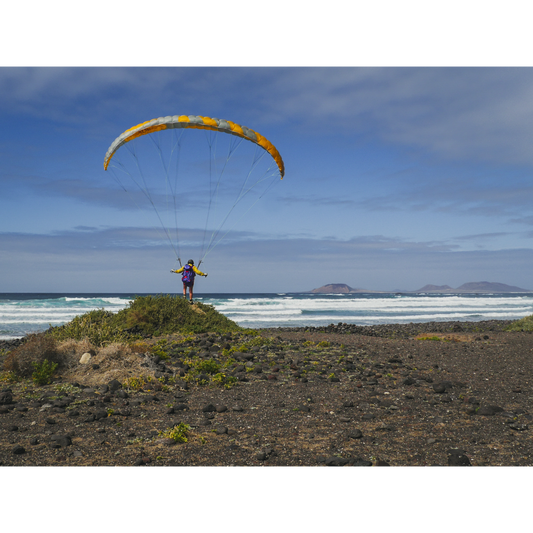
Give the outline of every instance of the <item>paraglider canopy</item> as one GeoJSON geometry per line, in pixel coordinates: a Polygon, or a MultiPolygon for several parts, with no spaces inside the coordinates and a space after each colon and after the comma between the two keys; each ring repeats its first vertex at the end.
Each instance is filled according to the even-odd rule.
{"type": "Polygon", "coordinates": [[[285,173],[284,163],[276,147],[260,133],[230,121],[195,115],[174,115],[149,120],[126,130],[112,142],[104,157],[104,170],[110,169],[117,182],[139,209],[152,208],[180,264],[180,241],[183,233],[188,246],[200,249],[198,266],[215,246],[230,233],[242,217],[252,209],[256,203],[285,173]]]}
{"type": "Polygon", "coordinates": [[[238,136],[253,142],[265,149],[274,159],[278,166],[282,180],[285,172],[283,161],[278,151],[270,141],[258,133],[250,129],[230,121],[207,117],[190,115],[173,115],[175,116],[160,117],[137,125],[127,130],[123,133],[112,143],[107,152],[104,161],[104,169],[107,170],[109,162],[116,150],[126,143],[140,136],[166,129],[183,128],[206,129],[218,131],[238,136]]]}

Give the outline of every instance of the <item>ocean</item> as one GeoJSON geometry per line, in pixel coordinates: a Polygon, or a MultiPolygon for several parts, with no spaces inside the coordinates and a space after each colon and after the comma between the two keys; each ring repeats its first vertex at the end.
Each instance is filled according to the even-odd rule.
{"type": "MultiPolygon", "coordinates": [[[[212,305],[220,312],[243,327],[258,328],[324,326],[331,324],[345,323],[361,325],[441,321],[515,320],[533,314],[533,293],[487,294],[422,294],[400,293],[322,294],[236,294],[199,294],[195,299],[203,303],[212,305]]],[[[128,306],[135,294],[58,294],[0,293],[0,340],[18,338],[69,322],[76,316],[92,310],[103,309],[116,312],[128,306]]]]}

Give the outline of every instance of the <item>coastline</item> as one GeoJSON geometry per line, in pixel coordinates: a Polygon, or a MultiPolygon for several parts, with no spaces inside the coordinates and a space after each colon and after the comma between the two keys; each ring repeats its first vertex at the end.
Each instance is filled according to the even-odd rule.
{"type": "Polygon", "coordinates": [[[409,338],[423,333],[434,332],[444,333],[451,332],[468,332],[472,333],[484,331],[504,331],[507,326],[516,321],[514,320],[482,320],[478,321],[439,321],[401,323],[380,324],[372,325],[361,325],[345,323],[332,324],[325,326],[286,327],[266,328],[257,328],[263,331],[282,331],[286,332],[354,334],[377,337],[402,338],[409,338]]]}
{"type": "MultiPolygon", "coordinates": [[[[533,314],[533,297],[527,295],[479,296],[408,296],[389,293],[382,295],[307,295],[257,294],[204,294],[199,296],[198,302],[212,306],[220,313],[244,327],[254,329],[288,327],[310,327],[321,328],[341,323],[356,324],[363,326],[389,324],[399,324],[455,321],[514,320],[533,314]]],[[[129,306],[132,298],[125,294],[64,296],[60,295],[27,294],[24,298],[0,300],[0,339],[19,338],[32,332],[44,331],[47,327],[64,324],[85,313],[100,309],[117,312],[129,306]]]]}
{"type": "MultiPolygon", "coordinates": [[[[484,331],[504,331],[506,327],[516,321],[513,320],[482,320],[480,321],[445,321],[441,322],[399,323],[368,325],[361,325],[345,323],[331,324],[327,326],[312,326],[252,328],[267,334],[275,334],[276,332],[311,333],[355,334],[374,337],[401,338],[407,338],[430,332],[446,333],[455,332],[467,332],[472,333],[484,331]]],[[[27,336],[11,339],[0,339],[0,349],[12,349],[24,342],[27,336]]]]}
{"type": "MultiPolygon", "coordinates": [[[[188,383],[181,378],[182,359],[179,354],[146,369],[150,374],[164,376],[149,389],[133,390],[106,378],[111,362],[103,351],[95,357],[99,367],[76,372],[76,383],[66,372],[55,383],[43,387],[14,383],[0,385],[4,399],[0,409],[0,464],[4,466],[28,465],[229,466],[421,466],[426,465],[533,466],[530,436],[533,414],[530,407],[533,390],[531,385],[533,334],[503,331],[507,321],[486,321],[365,326],[356,326],[358,331],[343,331],[343,325],[329,328],[272,328],[261,330],[261,336],[273,342],[235,355],[236,361],[227,371],[239,381],[231,389],[188,383]],[[191,426],[188,442],[179,444],[163,438],[157,433],[180,422],[191,426]]],[[[216,337],[198,335],[194,342],[217,341],[216,337]]],[[[217,360],[216,351],[204,356],[217,360]]]]}

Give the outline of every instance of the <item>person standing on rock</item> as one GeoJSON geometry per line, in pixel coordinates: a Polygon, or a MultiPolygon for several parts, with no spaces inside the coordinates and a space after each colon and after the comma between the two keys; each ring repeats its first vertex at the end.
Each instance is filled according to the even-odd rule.
{"type": "Polygon", "coordinates": [[[189,289],[189,300],[192,305],[193,301],[193,293],[194,279],[196,275],[205,276],[206,278],[208,274],[201,272],[194,264],[194,262],[191,258],[186,265],[177,270],[171,270],[171,272],[176,273],[182,273],[183,291],[183,297],[186,298],[187,288],[189,289]]]}

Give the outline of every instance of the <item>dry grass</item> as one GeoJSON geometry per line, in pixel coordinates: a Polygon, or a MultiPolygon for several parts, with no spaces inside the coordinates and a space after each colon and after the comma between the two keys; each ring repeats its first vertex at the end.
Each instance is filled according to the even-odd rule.
{"type": "Polygon", "coordinates": [[[149,345],[143,341],[132,345],[120,343],[113,343],[104,347],[95,347],[88,339],[80,340],[69,339],[59,342],[48,336],[42,335],[33,335],[26,342],[7,355],[3,369],[11,375],[26,378],[31,377],[35,369],[33,363],[42,363],[45,359],[59,365],[56,375],[60,375],[63,380],[70,382],[77,382],[89,386],[96,386],[106,384],[115,379],[122,383],[132,377],[139,377],[155,379],[153,371],[140,365],[145,361],[141,355],[149,350],[149,345]],[[80,364],[81,356],[85,353],[89,353],[93,356],[88,364],[80,364]],[[98,365],[97,369],[92,365],[98,365]]]}
{"type": "Polygon", "coordinates": [[[195,304],[194,303],[191,307],[192,311],[196,312],[198,314],[202,315],[206,315],[206,313],[195,304]]]}
{"type": "Polygon", "coordinates": [[[43,334],[34,334],[28,336],[27,340],[22,344],[9,353],[4,363],[4,370],[8,372],[12,372],[21,377],[30,378],[35,370],[34,364],[42,364],[46,359],[50,363],[57,363],[60,369],[65,366],[65,361],[63,356],[57,349],[56,340],[43,334]]]}
{"type": "Polygon", "coordinates": [[[128,345],[119,343],[114,343],[98,349],[91,359],[90,363],[85,365],[79,364],[79,359],[83,353],[90,351],[87,347],[86,341],[64,341],[71,342],[69,348],[75,359],[75,363],[71,365],[67,371],[62,373],[62,377],[67,381],[83,383],[84,385],[91,386],[106,384],[115,379],[122,383],[132,376],[154,377],[153,372],[147,368],[140,366],[144,359],[128,345]],[[98,368],[94,369],[92,364],[97,364],[98,368]],[[78,342],[79,346],[74,345],[78,342]]]}

